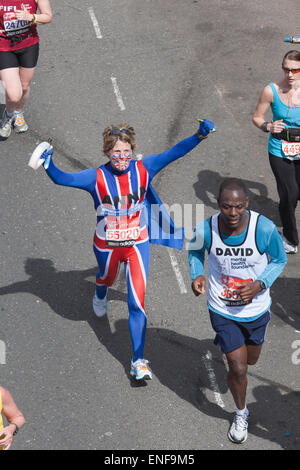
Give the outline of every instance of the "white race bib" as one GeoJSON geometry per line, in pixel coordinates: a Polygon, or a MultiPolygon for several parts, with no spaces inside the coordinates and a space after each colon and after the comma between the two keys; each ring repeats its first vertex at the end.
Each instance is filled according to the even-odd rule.
{"type": "Polygon", "coordinates": [[[126,247],[134,245],[136,241],[140,236],[139,217],[135,217],[134,219],[127,222],[116,223],[115,221],[107,221],[106,232],[106,246],[113,246],[126,247]]]}
{"type": "Polygon", "coordinates": [[[282,140],[282,150],[286,158],[290,159],[291,160],[300,159],[300,142],[289,142],[282,140]]]}

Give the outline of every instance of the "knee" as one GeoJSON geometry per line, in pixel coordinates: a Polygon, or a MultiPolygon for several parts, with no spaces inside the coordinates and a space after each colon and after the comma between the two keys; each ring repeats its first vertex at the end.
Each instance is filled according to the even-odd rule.
{"type": "Polygon", "coordinates": [[[23,93],[21,88],[19,89],[8,89],[10,88],[6,89],[6,94],[9,101],[13,103],[17,103],[21,100],[22,96],[23,93]]]}
{"type": "Polygon", "coordinates": [[[27,83],[22,82],[22,93],[24,94],[29,92],[30,90],[30,83],[26,82],[27,83]]]}
{"type": "Polygon", "coordinates": [[[247,364],[243,362],[234,361],[234,362],[229,363],[229,373],[236,381],[241,382],[245,379],[247,372],[247,364]]]}

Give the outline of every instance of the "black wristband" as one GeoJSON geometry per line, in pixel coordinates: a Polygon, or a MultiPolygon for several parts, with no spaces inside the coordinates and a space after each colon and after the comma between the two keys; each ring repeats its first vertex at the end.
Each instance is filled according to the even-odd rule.
{"type": "Polygon", "coordinates": [[[267,125],[270,123],[266,121],[260,126],[261,130],[262,130],[267,133],[269,132],[267,129],[267,125]]]}
{"type": "Polygon", "coordinates": [[[10,422],[9,425],[14,425],[16,428],[14,432],[13,431],[13,436],[16,436],[17,432],[18,434],[19,428],[16,423],[10,422]]]}

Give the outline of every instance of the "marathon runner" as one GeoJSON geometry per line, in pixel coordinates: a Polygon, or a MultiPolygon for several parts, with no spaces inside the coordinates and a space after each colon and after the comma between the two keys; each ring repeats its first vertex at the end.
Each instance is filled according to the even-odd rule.
{"type": "Polygon", "coordinates": [[[4,387],[0,386],[0,450],[8,450],[11,446],[14,437],[18,432],[20,428],[24,425],[25,421],[24,417],[22,413],[17,407],[10,393],[4,387]],[[7,421],[6,427],[4,425],[2,415],[3,414],[7,421]]]}
{"type": "Polygon", "coordinates": [[[270,318],[270,287],[282,271],[286,263],[286,256],[281,238],[273,222],[261,215],[248,209],[249,200],[244,183],[237,178],[227,178],[221,185],[218,198],[220,212],[196,226],[194,236],[189,247],[189,260],[193,291],[196,296],[205,295],[206,283],[204,272],[205,251],[208,251],[208,305],[212,327],[216,333],[215,342],[226,356],[229,370],[227,377],[227,382],[236,406],[236,415],[228,433],[229,439],[236,443],[243,443],[247,438],[249,412],[246,405],[247,371],[248,365],[254,365],[258,360],[264,340],[266,327],[270,318]]]}
{"type": "Polygon", "coordinates": [[[37,30],[37,24],[43,24],[51,22],[52,18],[52,14],[49,0],[0,0],[0,75],[6,94],[6,106],[4,110],[0,125],[0,136],[3,138],[9,138],[13,126],[17,133],[25,132],[29,129],[24,117],[23,107],[29,96],[30,88],[30,84],[33,78],[38,59],[39,51],[39,38],[37,30]]]}
{"type": "Polygon", "coordinates": [[[126,123],[116,126],[108,126],[103,133],[103,151],[110,161],[96,169],[89,169],[76,173],[64,173],[55,166],[51,157],[53,150],[46,150],[42,155],[43,164],[48,176],[57,184],[83,189],[91,194],[97,214],[97,223],[93,246],[99,269],[96,279],[96,290],[93,299],[93,309],[98,318],[106,314],[108,288],[115,282],[121,263],[125,263],[128,297],[129,323],[133,352],[130,374],[137,380],[151,379],[152,375],[148,362],[143,357],[147,321],[144,305],[144,299],[147,280],[149,259],[149,242],[160,244],[181,249],[183,242],[183,228],[177,230],[150,183],[157,174],[170,163],[188,153],[207,137],[210,131],[214,130],[214,123],[205,119],[201,123],[197,133],[179,143],[172,148],[160,154],[147,156],[140,160],[133,160],[133,154],[136,146],[134,129],[126,123]],[[159,223],[160,218],[153,209],[159,208],[163,221],[159,223]]]}
{"type": "Polygon", "coordinates": [[[283,231],[282,237],[286,253],[290,254],[297,253],[299,241],[295,213],[297,203],[300,198],[300,51],[292,50],[285,54],[282,63],[282,67],[284,75],[282,79],[265,87],[260,96],[253,118],[253,123],[264,132],[270,132],[268,149],[271,168],[276,180],[279,197],[279,210],[283,231]],[[265,114],[270,107],[273,113],[273,120],[269,122],[265,121],[265,114]]]}

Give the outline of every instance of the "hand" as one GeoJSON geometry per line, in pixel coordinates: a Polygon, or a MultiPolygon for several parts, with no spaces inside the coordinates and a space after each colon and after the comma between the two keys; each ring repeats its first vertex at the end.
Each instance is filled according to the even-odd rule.
{"type": "Polygon", "coordinates": [[[14,425],[10,425],[8,426],[3,428],[0,432],[1,439],[0,442],[0,447],[2,447],[5,449],[3,450],[8,450],[10,448],[13,441],[13,434],[15,430],[15,426],[14,425]],[[2,438],[3,434],[4,436],[4,438],[2,438]]]}
{"type": "Polygon", "coordinates": [[[199,132],[200,136],[206,137],[210,132],[211,131],[215,128],[215,126],[213,122],[206,119],[203,119],[203,122],[200,123],[199,132]]]}
{"type": "Polygon", "coordinates": [[[43,165],[46,170],[49,166],[51,158],[53,154],[53,149],[51,148],[52,149],[46,150],[44,151],[40,158],[40,159],[44,160],[43,165]]]}
{"type": "Polygon", "coordinates": [[[285,122],[284,124],[282,118],[281,120],[275,121],[276,122],[271,121],[270,132],[273,133],[281,133],[281,132],[286,126],[285,122]]]}
{"type": "Polygon", "coordinates": [[[237,290],[238,293],[244,302],[249,302],[262,290],[259,281],[253,281],[255,282],[243,283],[237,290]]]}
{"type": "Polygon", "coordinates": [[[33,14],[30,13],[22,3],[22,10],[17,10],[15,11],[16,15],[16,17],[18,20],[29,21],[27,22],[32,22],[34,18],[33,14]]]}
{"type": "Polygon", "coordinates": [[[192,283],[191,287],[195,296],[204,295],[205,293],[206,281],[204,276],[200,275],[201,276],[197,276],[192,283]]]}

